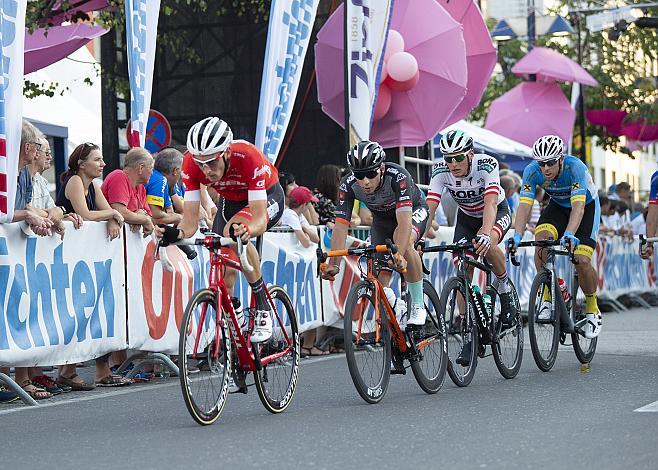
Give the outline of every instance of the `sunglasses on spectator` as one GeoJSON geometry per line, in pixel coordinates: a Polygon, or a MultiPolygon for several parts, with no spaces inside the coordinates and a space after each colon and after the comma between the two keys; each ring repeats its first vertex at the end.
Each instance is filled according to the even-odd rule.
{"type": "Polygon", "coordinates": [[[32,145],[38,150],[36,151],[40,151],[42,147],[42,144],[38,142],[28,142],[32,145]]]}
{"type": "Polygon", "coordinates": [[[560,159],[559,157],[554,159],[544,161],[540,161],[537,163],[541,166],[539,167],[551,167],[558,163],[560,159]]]}
{"type": "Polygon", "coordinates": [[[462,154],[446,155],[444,155],[444,159],[446,163],[461,162],[465,160],[467,156],[467,152],[462,154]]]}
{"type": "Polygon", "coordinates": [[[362,180],[366,178],[369,179],[374,179],[379,173],[379,168],[374,169],[366,171],[353,171],[354,176],[358,180],[362,180]]]}

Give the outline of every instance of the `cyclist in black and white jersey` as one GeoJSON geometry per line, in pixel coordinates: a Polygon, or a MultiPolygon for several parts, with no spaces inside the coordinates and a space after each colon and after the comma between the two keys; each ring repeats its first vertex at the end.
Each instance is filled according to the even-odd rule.
{"type": "MultiPolygon", "coordinates": [[[[384,149],[376,142],[362,141],[351,149],[347,157],[348,166],[353,171],[341,180],[339,191],[339,205],[336,211],[336,220],[331,239],[331,250],[344,249],[353,206],[356,199],[364,202],[373,215],[371,231],[371,243],[375,245],[382,244],[389,238],[397,245],[399,256],[390,259],[399,270],[407,269],[406,277],[409,292],[411,296],[411,309],[407,323],[407,330],[424,325],[427,313],[424,307],[422,283],[422,261],[414,246],[425,232],[428,218],[428,211],[424,196],[406,170],[399,165],[385,161],[384,149]]],[[[339,272],[338,259],[334,258],[322,273],[324,279],[331,279],[339,272]]],[[[391,270],[384,267],[378,276],[385,286],[390,282],[391,270]]]]}
{"type": "MultiPolygon", "coordinates": [[[[499,290],[501,301],[501,319],[503,326],[510,327],[516,314],[510,294],[511,290],[507,273],[504,253],[498,246],[511,224],[511,217],[504,193],[500,185],[499,166],[496,159],[485,154],[474,154],[473,139],[467,134],[458,130],[452,130],[443,135],[440,141],[440,149],[444,156],[433,168],[427,199],[431,221],[440,202],[444,190],[449,192],[459,207],[453,243],[472,241],[476,249],[476,255],[485,257],[491,264],[499,283],[499,290]]],[[[466,365],[470,354],[470,343],[466,343],[457,361],[466,365]]]]}

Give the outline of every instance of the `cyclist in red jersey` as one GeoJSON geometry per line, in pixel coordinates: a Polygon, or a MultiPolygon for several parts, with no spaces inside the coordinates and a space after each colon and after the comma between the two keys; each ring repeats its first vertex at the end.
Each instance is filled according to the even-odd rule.
{"type": "MultiPolygon", "coordinates": [[[[213,232],[226,236],[239,237],[246,243],[250,238],[259,236],[279,221],[284,209],[284,192],[279,183],[277,170],[254,144],[241,140],[233,140],[231,129],[224,121],[216,117],[208,117],[192,126],[188,133],[187,146],[182,168],[182,175],[186,190],[184,198],[184,213],[182,221],[177,228],[169,226],[159,227],[157,233],[165,242],[172,243],[180,239],[192,237],[198,229],[201,184],[211,187],[221,196],[213,225],[213,232]]],[[[260,268],[260,258],[255,247],[248,242],[247,250],[249,260],[255,270],[244,273],[255,295],[257,312],[256,325],[251,338],[252,342],[263,342],[268,340],[272,333],[272,320],[260,268]]],[[[225,280],[228,288],[232,292],[237,275],[235,270],[227,269],[225,280]]]]}

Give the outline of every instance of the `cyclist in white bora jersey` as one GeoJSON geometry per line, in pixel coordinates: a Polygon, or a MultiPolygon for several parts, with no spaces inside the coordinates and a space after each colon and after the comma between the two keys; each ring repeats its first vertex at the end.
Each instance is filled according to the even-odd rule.
{"type": "MultiPolygon", "coordinates": [[[[436,163],[433,169],[427,198],[427,202],[430,213],[429,220],[433,220],[434,214],[440,202],[444,189],[449,192],[459,207],[453,243],[472,241],[476,250],[476,255],[485,257],[491,264],[498,281],[498,289],[501,301],[501,319],[503,327],[511,326],[516,315],[515,305],[511,298],[511,289],[506,268],[505,255],[498,245],[511,225],[511,217],[504,193],[500,185],[499,166],[496,159],[485,154],[474,154],[473,139],[463,131],[453,130],[443,135],[440,141],[440,148],[444,158],[436,163]]],[[[470,342],[464,344],[457,362],[466,366],[470,357],[470,342]]]]}

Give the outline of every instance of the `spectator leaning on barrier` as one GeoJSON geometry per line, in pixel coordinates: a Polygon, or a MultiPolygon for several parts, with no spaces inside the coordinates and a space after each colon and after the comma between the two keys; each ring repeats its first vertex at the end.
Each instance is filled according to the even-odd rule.
{"type": "MultiPolygon", "coordinates": [[[[74,212],[82,216],[85,221],[107,221],[108,236],[111,240],[119,238],[124,220],[123,216],[116,210],[112,208],[104,196],[100,185],[95,179],[102,177],[102,171],[105,165],[102,154],[98,146],[92,143],[84,143],[76,147],[69,157],[68,170],[61,175],[62,186],[58,194],[56,204],[60,206],[64,206],[67,212],[74,212]]],[[[86,383],[82,378],[77,375],[75,364],[68,364],[60,367],[57,383],[71,387],[75,391],[85,391],[94,389],[96,385],[105,386],[118,386],[130,384],[130,380],[112,374],[108,364],[110,353],[96,360],[95,384],[86,383]]]]}
{"type": "Polygon", "coordinates": [[[621,182],[616,185],[616,193],[619,197],[620,200],[625,201],[631,208],[633,200],[632,188],[628,182],[621,182]]]}
{"type": "MultiPolygon", "coordinates": [[[[285,203],[287,207],[289,204],[289,195],[292,190],[298,187],[295,177],[292,173],[280,172],[279,175],[279,180],[281,185],[284,190],[285,198],[285,203]]],[[[304,210],[303,214],[309,223],[313,225],[317,225],[320,223],[318,214],[315,209],[313,205],[308,204],[304,210]]]]}
{"type": "Polygon", "coordinates": [[[129,224],[133,232],[138,231],[141,227],[144,237],[150,235],[153,230],[153,224],[150,209],[147,203],[145,184],[149,182],[153,169],[153,159],[150,153],[144,148],[136,147],[129,150],[126,155],[123,169],[113,170],[104,180],[101,187],[102,191],[111,207],[119,212],[124,218],[125,222],[129,224]]]}
{"type": "Polygon", "coordinates": [[[281,224],[288,226],[293,229],[300,243],[307,249],[312,243],[319,244],[319,237],[316,228],[310,225],[304,214],[307,210],[307,206],[313,202],[317,202],[317,199],[308,187],[298,186],[289,193],[289,207],[286,207],[281,218],[281,224]]]}
{"type": "Polygon", "coordinates": [[[159,152],[155,158],[153,171],[149,180],[145,187],[146,191],[146,201],[149,205],[154,223],[171,224],[176,224],[180,223],[182,219],[182,215],[174,211],[172,200],[172,193],[170,188],[174,187],[174,194],[178,197],[175,191],[175,187],[180,178],[183,158],[183,154],[173,148],[167,148],[159,152]]]}

